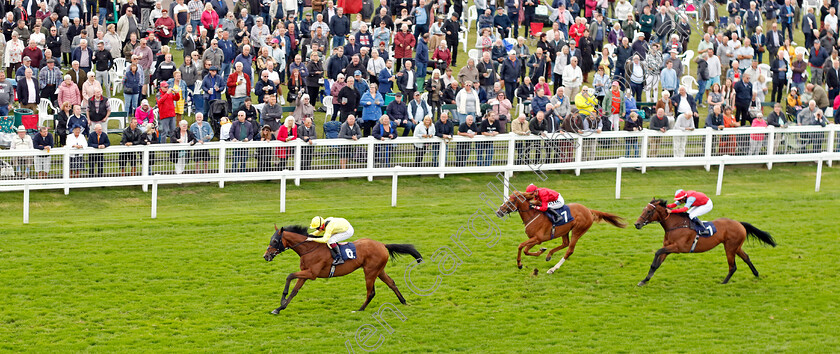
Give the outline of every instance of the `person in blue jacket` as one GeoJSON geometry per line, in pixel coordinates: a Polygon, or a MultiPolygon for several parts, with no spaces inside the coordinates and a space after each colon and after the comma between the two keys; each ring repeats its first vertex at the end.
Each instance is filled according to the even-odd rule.
{"type": "Polygon", "coordinates": [[[362,109],[362,120],[363,134],[365,137],[370,136],[371,129],[378,121],[382,114],[382,108],[384,101],[382,94],[377,91],[377,84],[371,82],[370,89],[362,95],[360,102],[362,109]]]}
{"type": "Polygon", "coordinates": [[[386,67],[380,71],[378,78],[379,86],[379,92],[384,95],[391,92],[392,85],[396,78],[392,72],[393,62],[390,58],[386,62],[386,67]]]}
{"type": "Polygon", "coordinates": [[[416,74],[417,78],[422,78],[424,83],[426,77],[429,54],[428,47],[429,33],[424,33],[422,37],[417,42],[415,49],[415,54],[416,74]]]}

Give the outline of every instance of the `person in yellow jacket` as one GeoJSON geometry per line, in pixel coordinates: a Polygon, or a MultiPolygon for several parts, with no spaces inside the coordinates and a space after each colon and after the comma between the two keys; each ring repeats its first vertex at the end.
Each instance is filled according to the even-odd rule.
{"type": "Polygon", "coordinates": [[[596,98],[594,94],[594,89],[583,87],[580,93],[577,94],[574,98],[576,107],[581,115],[590,116],[595,112],[595,108],[597,104],[596,98]]]}
{"type": "Polygon", "coordinates": [[[344,218],[329,217],[325,219],[317,215],[311,220],[310,227],[315,230],[311,235],[319,237],[309,237],[306,241],[313,241],[327,244],[334,259],[333,265],[339,265],[345,263],[340,255],[337,243],[346,240],[353,236],[354,230],[351,224],[344,218]]]}

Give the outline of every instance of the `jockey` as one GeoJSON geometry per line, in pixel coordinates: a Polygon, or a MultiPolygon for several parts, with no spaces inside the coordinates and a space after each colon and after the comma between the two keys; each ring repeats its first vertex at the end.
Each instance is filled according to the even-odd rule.
{"type": "Polygon", "coordinates": [[[340,255],[337,243],[345,240],[353,236],[354,230],[350,223],[344,218],[329,217],[325,219],[317,215],[311,220],[310,227],[316,230],[311,235],[320,237],[309,237],[306,241],[313,241],[327,244],[334,259],[333,265],[339,265],[345,263],[340,255]]]}
{"type": "Polygon", "coordinates": [[[556,210],[559,209],[564,205],[564,199],[559,193],[553,190],[545,188],[537,188],[534,184],[530,184],[526,189],[526,193],[532,193],[540,203],[539,205],[531,205],[532,208],[545,212],[554,225],[561,217],[556,210]]]}
{"type": "Polygon", "coordinates": [[[669,210],[670,213],[678,213],[687,212],[690,219],[701,229],[700,235],[705,236],[711,236],[703,226],[698,217],[710,212],[713,208],[713,202],[704,194],[693,190],[685,191],[679,188],[675,193],[675,202],[666,206],[669,208],[674,208],[680,204],[684,203],[683,207],[677,209],[669,210]]]}

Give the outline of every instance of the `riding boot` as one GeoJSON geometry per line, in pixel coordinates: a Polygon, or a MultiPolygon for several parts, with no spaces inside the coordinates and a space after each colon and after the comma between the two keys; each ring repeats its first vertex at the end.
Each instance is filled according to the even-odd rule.
{"type": "Polygon", "coordinates": [[[344,263],[344,261],[340,255],[339,252],[339,248],[337,244],[331,244],[333,245],[329,245],[330,251],[334,260],[332,264],[336,266],[344,263]]]}
{"type": "Polygon", "coordinates": [[[552,223],[552,225],[556,225],[560,219],[560,215],[558,213],[555,209],[549,209],[546,211],[546,215],[548,216],[552,223]]]}
{"type": "Polygon", "coordinates": [[[708,230],[706,230],[702,222],[697,217],[693,217],[691,220],[695,225],[695,230],[701,230],[697,233],[701,236],[711,236],[708,234],[708,230]]]}

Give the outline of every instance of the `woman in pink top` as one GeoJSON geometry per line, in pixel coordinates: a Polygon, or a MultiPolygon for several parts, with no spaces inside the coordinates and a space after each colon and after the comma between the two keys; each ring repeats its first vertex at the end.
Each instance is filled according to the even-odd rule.
{"type": "Polygon", "coordinates": [[[148,100],[144,99],[141,103],[139,107],[135,110],[135,118],[137,119],[138,125],[142,125],[146,124],[146,122],[150,123],[154,123],[154,111],[150,106],[148,100]]]}
{"type": "MultiPolygon", "coordinates": [[[[752,133],[751,136],[749,151],[749,155],[755,155],[759,153],[764,144],[766,134],[762,133],[752,133]]],[[[751,126],[755,128],[766,128],[768,125],[766,121],[760,112],[754,119],[751,126]]]]}
{"type": "Polygon", "coordinates": [[[214,10],[210,2],[206,2],[204,10],[201,15],[201,22],[203,27],[207,30],[207,34],[208,38],[214,38],[215,30],[219,25],[219,16],[214,10]]]}
{"type": "Polygon", "coordinates": [[[64,81],[59,85],[57,95],[57,102],[59,107],[62,107],[65,102],[69,102],[72,106],[81,104],[81,94],[79,89],[77,85],[72,80],[70,75],[64,75],[64,81]]]}

